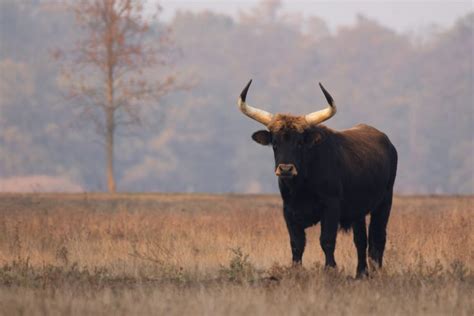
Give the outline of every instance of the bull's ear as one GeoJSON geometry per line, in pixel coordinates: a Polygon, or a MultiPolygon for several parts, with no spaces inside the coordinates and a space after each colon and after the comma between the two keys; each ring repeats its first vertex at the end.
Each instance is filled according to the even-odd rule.
{"type": "Polygon", "coordinates": [[[262,145],[268,145],[270,144],[272,140],[272,136],[270,132],[265,130],[261,130],[254,133],[253,132],[252,138],[254,141],[262,145]]]}

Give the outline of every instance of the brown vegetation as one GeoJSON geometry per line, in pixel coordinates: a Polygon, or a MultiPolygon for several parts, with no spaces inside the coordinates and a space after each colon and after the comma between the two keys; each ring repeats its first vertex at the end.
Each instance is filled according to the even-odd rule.
{"type": "Polygon", "coordinates": [[[336,314],[443,314],[472,315],[474,311],[474,243],[472,211],[473,197],[426,197],[396,198],[389,227],[385,267],[364,280],[354,280],[356,257],[351,234],[339,233],[336,250],[337,271],[326,271],[322,268],[323,256],[319,246],[319,226],[309,229],[303,269],[289,269],[290,251],[279,198],[275,196],[262,196],[159,194],[114,195],[98,194],[61,195],[57,194],[26,195],[2,194],[0,200],[0,310],[8,314],[22,313],[33,314],[138,314],[316,314],[320,312],[336,314]]]}

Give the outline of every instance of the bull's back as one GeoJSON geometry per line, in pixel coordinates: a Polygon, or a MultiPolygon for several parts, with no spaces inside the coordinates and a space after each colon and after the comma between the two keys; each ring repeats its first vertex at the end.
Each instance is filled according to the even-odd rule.
{"type": "Polygon", "coordinates": [[[387,193],[392,190],[395,178],[397,161],[397,154],[395,148],[386,135],[375,128],[362,124],[338,133],[338,148],[340,160],[341,176],[344,198],[344,209],[350,209],[351,215],[356,208],[360,212],[367,212],[374,208],[387,193]]]}

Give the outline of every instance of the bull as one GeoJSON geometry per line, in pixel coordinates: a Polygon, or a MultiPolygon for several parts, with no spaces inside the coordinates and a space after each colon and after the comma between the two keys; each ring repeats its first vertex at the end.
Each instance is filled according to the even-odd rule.
{"type": "Polygon", "coordinates": [[[320,124],[336,114],[336,106],[332,97],[320,82],[319,85],[328,103],[327,108],[302,116],[296,116],[288,114],[273,114],[251,106],[245,101],[252,79],[241,92],[238,102],[240,112],[266,126],[267,130],[259,130],[252,135],[253,140],[262,145],[272,145],[274,154],[275,171],[283,204],[283,214],[289,234],[293,265],[301,265],[306,242],[305,228],[321,223],[320,246],[325,254],[325,267],[337,267],[334,254],[338,229],[353,230],[353,237],[358,259],[356,277],[368,276],[367,259],[367,245],[369,258],[376,267],[381,267],[386,241],[386,229],[392,205],[393,189],[397,167],[397,150],[386,135],[373,127],[363,124],[341,131],[334,130],[320,124]],[[366,217],[370,213],[370,223],[367,235],[366,217]]]}

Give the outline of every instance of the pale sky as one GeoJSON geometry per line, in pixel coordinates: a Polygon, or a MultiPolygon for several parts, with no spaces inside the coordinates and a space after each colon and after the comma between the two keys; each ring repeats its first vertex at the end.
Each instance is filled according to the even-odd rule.
{"type": "MultiPolygon", "coordinates": [[[[335,0],[331,1],[313,0],[283,0],[283,10],[287,12],[294,12],[301,13],[306,16],[315,15],[323,18],[332,30],[336,30],[338,26],[354,24],[356,15],[360,13],[396,30],[400,32],[419,31],[435,23],[443,28],[450,27],[457,18],[464,15],[473,10],[473,1],[442,1],[422,0],[414,1],[400,0],[396,1],[372,0],[365,1],[355,0],[335,0]]],[[[255,6],[260,0],[161,0],[160,2],[164,10],[161,18],[168,20],[173,16],[176,10],[183,9],[197,11],[210,10],[231,15],[237,17],[239,11],[245,11],[255,6]]]]}

